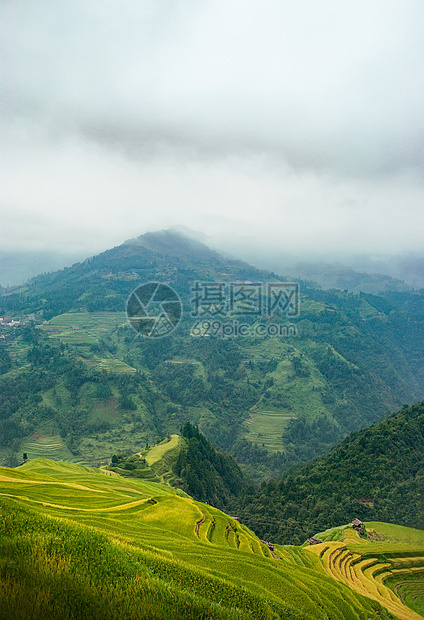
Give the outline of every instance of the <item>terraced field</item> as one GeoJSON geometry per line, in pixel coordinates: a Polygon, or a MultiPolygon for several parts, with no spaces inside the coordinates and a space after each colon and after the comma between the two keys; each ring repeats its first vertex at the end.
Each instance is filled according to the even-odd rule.
{"type": "Polygon", "coordinates": [[[35,432],[21,443],[21,449],[22,453],[30,454],[32,458],[48,458],[60,460],[66,458],[72,458],[72,455],[66,446],[61,436],[57,434],[51,435],[44,434],[40,432],[35,432]]]}
{"type": "Polygon", "coordinates": [[[0,468],[0,605],[5,609],[4,618],[25,618],[18,610],[31,608],[33,618],[59,618],[66,617],[81,618],[274,618],[314,620],[392,620],[393,616],[376,601],[365,597],[326,573],[317,555],[296,547],[269,547],[236,519],[206,504],[194,501],[168,486],[141,480],[125,479],[102,470],[43,459],[35,459],[16,469],[0,468]]]}
{"type": "Polygon", "coordinates": [[[419,620],[424,610],[424,531],[382,523],[366,523],[368,539],[361,537],[351,528],[335,528],[316,536],[322,543],[305,547],[306,552],[319,556],[328,574],[359,593],[378,601],[397,617],[403,620],[419,620]]]}
{"type": "Polygon", "coordinates": [[[179,435],[173,434],[161,442],[143,452],[139,452],[115,464],[113,462],[108,465],[107,469],[123,476],[141,479],[164,484],[171,485],[178,480],[172,469],[182,447],[185,443],[185,439],[179,435]],[[132,469],[128,469],[128,463],[132,469]]]}
{"type": "Polygon", "coordinates": [[[284,445],[282,439],[283,432],[288,423],[294,416],[284,412],[270,411],[253,411],[245,422],[246,425],[249,430],[249,440],[265,447],[269,450],[273,451],[284,450],[284,445]]]}
{"type": "MultiPolygon", "coordinates": [[[[51,338],[76,347],[79,352],[86,354],[88,345],[99,345],[101,339],[113,331],[118,326],[126,323],[126,315],[122,312],[94,312],[92,313],[66,313],[52,318],[48,325],[41,325],[36,328],[49,334],[51,338]]],[[[136,370],[115,356],[99,357],[90,353],[86,362],[88,366],[93,367],[100,371],[104,370],[115,373],[132,373],[136,370]]]]}
{"type": "Polygon", "coordinates": [[[166,453],[177,448],[180,440],[179,436],[175,434],[171,435],[169,440],[166,440],[156,445],[152,448],[148,452],[145,457],[148,465],[151,466],[158,461],[163,458],[166,453]]]}
{"type": "Polygon", "coordinates": [[[109,332],[118,325],[126,322],[126,316],[124,312],[95,312],[91,313],[67,313],[56,316],[50,320],[49,325],[43,325],[38,328],[49,333],[52,331],[57,332],[51,335],[71,344],[85,342],[97,342],[100,337],[109,332]]]}
{"type": "Polygon", "coordinates": [[[284,452],[286,448],[283,438],[284,432],[290,420],[302,416],[312,419],[324,412],[326,408],[321,397],[321,391],[325,386],[322,376],[308,359],[310,354],[315,352],[315,346],[310,343],[299,341],[288,343],[274,340],[265,342],[262,347],[248,347],[250,357],[244,360],[251,380],[256,381],[267,371],[272,383],[261,397],[249,410],[249,417],[245,420],[244,427],[248,433],[248,439],[272,452],[284,452]],[[273,371],[267,370],[267,364],[273,360],[277,362],[273,371]],[[296,370],[293,362],[300,364],[302,368],[300,372],[296,370]]]}

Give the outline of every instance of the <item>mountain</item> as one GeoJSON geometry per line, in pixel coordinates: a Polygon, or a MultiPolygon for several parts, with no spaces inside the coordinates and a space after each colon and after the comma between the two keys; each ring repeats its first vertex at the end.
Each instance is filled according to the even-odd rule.
{"type": "Polygon", "coordinates": [[[35,458],[17,469],[0,468],[0,603],[4,620],[29,618],[115,620],[123,617],[134,620],[147,618],[253,620],[396,620],[419,620],[420,616],[407,604],[419,605],[422,599],[411,581],[406,600],[397,594],[399,587],[405,588],[405,581],[420,574],[424,545],[422,532],[397,528],[394,532],[384,524],[366,524],[368,530],[384,533],[386,561],[381,560],[382,544],[360,539],[350,527],[341,528],[344,539],[342,545],[327,534],[323,554],[332,546],[331,564],[322,563],[314,546],[286,547],[262,541],[239,520],[167,486],[140,480],[124,479],[107,471],[35,458]],[[374,554],[388,586],[366,571],[367,559],[374,554]],[[344,580],[343,568],[338,572],[342,554],[352,556],[354,566],[344,580]],[[396,566],[393,561],[401,552],[410,565],[396,566]],[[388,540],[395,533],[397,541],[388,540]]]}
{"type": "Polygon", "coordinates": [[[384,273],[403,281],[416,289],[424,290],[424,256],[422,252],[411,252],[413,251],[397,255],[360,255],[355,257],[351,257],[348,263],[352,268],[369,273],[384,273]]]}
{"type": "Polygon", "coordinates": [[[149,232],[141,236],[126,241],[124,245],[143,247],[159,255],[177,257],[185,260],[198,262],[205,261],[210,265],[211,263],[219,264],[225,262],[219,254],[191,236],[190,237],[185,234],[174,229],[168,229],[155,232],[149,232]]]}
{"type": "Polygon", "coordinates": [[[135,286],[143,281],[158,280],[165,283],[171,283],[182,293],[184,300],[190,297],[190,286],[192,282],[216,277],[228,279],[237,278],[254,279],[263,277],[266,273],[240,261],[226,259],[202,244],[175,231],[170,230],[149,233],[127,241],[121,245],[59,271],[45,274],[31,279],[28,283],[8,291],[0,297],[0,309],[4,315],[24,309],[32,313],[41,313],[45,319],[69,311],[124,311],[128,296],[135,286]]]}
{"type": "Polygon", "coordinates": [[[283,543],[300,542],[318,531],[357,518],[366,521],[383,521],[416,528],[424,529],[424,401],[411,407],[404,407],[381,422],[361,431],[354,432],[326,454],[309,463],[299,466],[286,474],[280,480],[262,484],[260,490],[246,497],[237,509],[245,522],[261,536],[283,543]]]}
{"type": "Polygon", "coordinates": [[[38,276],[22,286],[0,291],[0,404],[0,456],[4,464],[17,464],[25,451],[30,455],[76,461],[87,465],[107,463],[116,452],[131,455],[179,430],[187,421],[196,426],[206,437],[233,455],[248,475],[258,480],[280,473],[295,463],[323,453],[352,431],[368,426],[404,404],[424,399],[424,296],[416,292],[388,292],[381,296],[322,290],[304,282],[286,284],[286,279],[234,259],[226,258],[197,241],[171,230],[146,234],[61,271],[38,276]],[[125,314],[127,300],[134,289],[151,281],[171,286],[182,300],[182,317],[175,329],[164,338],[145,338],[132,328],[125,314]],[[282,292],[295,297],[299,285],[299,316],[290,315],[279,307],[268,313],[268,306],[282,292]],[[275,297],[267,296],[267,283],[272,283],[275,297]],[[239,325],[245,325],[247,332],[241,335],[239,325]]]}

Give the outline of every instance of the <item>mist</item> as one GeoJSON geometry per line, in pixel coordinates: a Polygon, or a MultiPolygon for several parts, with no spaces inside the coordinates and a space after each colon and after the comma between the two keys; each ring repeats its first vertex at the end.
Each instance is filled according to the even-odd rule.
{"type": "Polygon", "coordinates": [[[3,3],[3,82],[5,89],[1,119],[2,184],[0,245],[6,253],[57,253],[88,256],[150,230],[182,225],[207,237],[213,245],[253,254],[286,252],[296,256],[397,255],[423,253],[424,74],[422,70],[424,43],[422,3],[417,0],[357,2],[348,6],[335,0],[290,2],[237,0],[97,2],[93,0],[64,3],[17,0],[3,3]]]}

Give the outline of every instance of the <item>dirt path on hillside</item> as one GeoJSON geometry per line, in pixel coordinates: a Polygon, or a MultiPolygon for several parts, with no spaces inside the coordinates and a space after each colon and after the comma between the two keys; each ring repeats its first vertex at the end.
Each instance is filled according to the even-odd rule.
{"type": "Polygon", "coordinates": [[[206,517],[202,512],[202,518],[197,522],[196,523],[195,532],[197,537],[200,538],[199,535],[199,529],[201,524],[205,522],[206,518],[206,517]]]}

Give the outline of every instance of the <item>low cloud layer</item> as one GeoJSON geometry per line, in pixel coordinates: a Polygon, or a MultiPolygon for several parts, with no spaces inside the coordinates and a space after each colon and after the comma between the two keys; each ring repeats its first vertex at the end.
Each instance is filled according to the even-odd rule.
{"type": "Polygon", "coordinates": [[[0,242],[5,248],[61,249],[94,252],[151,229],[182,224],[223,240],[239,236],[258,244],[284,246],[289,250],[398,251],[421,248],[424,225],[424,73],[421,68],[424,49],[422,0],[361,0],[349,5],[334,0],[293,2],[268,0],[259,3],[248,0],[150,0],[45,2],[3,1],[6,70],[2,134],[4,172],[0,242]]]}

